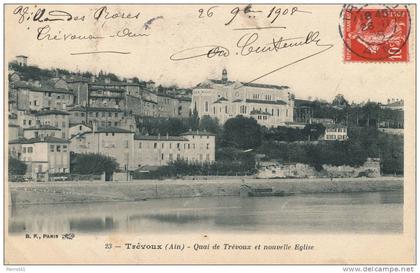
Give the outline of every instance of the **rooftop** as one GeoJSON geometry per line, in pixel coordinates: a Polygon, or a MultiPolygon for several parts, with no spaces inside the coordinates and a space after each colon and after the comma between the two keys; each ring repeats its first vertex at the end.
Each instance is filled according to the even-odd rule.
{"type": "Polygon", "coordinates": [[[158,136],[152,135],[154,136],[148,135],[149,136],[141,135],[137,135],[133,138],[136,140],[151,140],[168,141],[187,141],[189,140],[183,137],[175,136],[158,136]]]}
{"type": "Polygon", "coordinates": [[[287,103],[281,100],[272,101],[266,100],[249,99],[246,99],[247,104],[248,103],[252,103],[267,104],[284,105],[288,104],[287,103]]]}
{"type": "Polygon", "coordinates": [[[58,138],[50,136],[48,136],[44,138],[33,138],[29,139],[23,138],[19,138],[14,140],[10,140],[9,143],[10,144],[24,144],[43,143],[69,143],[69,141],[65,139],[58,138]]]}
{"type": "Polygon", "coordinates": [[[68,115],[70,114],[64,111],[58,110],[53,109],[55,110],[44,110],[36,113],[35,116],[39,116],[52,115],[68,115]]]}
{"type": "Polygon", "coordinates": [[[96,128],[95,133],[134,133],[134,132],[124,129],[116,127],[111,127],[111,126],[109,127],[98,127],[96,128]]]}
{"type": "Polygon", "coordinates": [[[334,128],[347,128],[347,126],[340,124],[325,124],[324,126],[325,128],[329,128],[333,129],[334,128]]]}
{"type": "Polygon", "coordinates": [[[37,126],[28,127],[30,128],[25,128],[24,131],[31,130],[56,130],[60,131],[61,129],[58,128],[50,125],[35,125],[37,126]]]}
{"type": "Polygon", "coordinates": [[[110,108],[104,107],[89,107],[77,106],[67,110],[70,111],[79,111],[96,112],[122,112],[124,111],[118,108],[114,108],[108,107],[110,108]]]}
{"type": "Polygon", "coordinates": [[[182,132],[181,136],[194,135],[210,136],[215,136],[215,134],[205,131],[191,131],[183,133],[182,132]]]}
{"type": "Polygon", "coordinates": [[[52,86],[50,82],[41,82],[38,84],[22,81],[18,81],[14,83],[14,88],[28,89],[35,92],[47,92],[58,93],[69,94],[73,94],[73,92],[69,90],[62,88],[56,88],[52,86]]]}

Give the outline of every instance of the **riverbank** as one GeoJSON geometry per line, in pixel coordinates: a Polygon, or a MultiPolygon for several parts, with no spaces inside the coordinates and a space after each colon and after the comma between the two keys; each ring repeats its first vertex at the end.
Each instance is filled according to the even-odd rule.
{"type": "Polygon", "coordinates": [[[274,191],[283,192],[287,194],[330,193],[361,192],[371,192],[399,190],[403,188],[403,177],[381,177],[379,178],[346,178],[329,180],[325,178],[303,179],[265,179],[243,178],[219,179],[215,178],[192,180],[141,180],[126,182],[94,182],[90,181],[68,182],[16,183],[9,182],[9,205],[79,203],[130,201],[138,201],[150,199],[229,196],[239,196],[241,185],[246,185],[253,188],[270,188],[274,191]]]}

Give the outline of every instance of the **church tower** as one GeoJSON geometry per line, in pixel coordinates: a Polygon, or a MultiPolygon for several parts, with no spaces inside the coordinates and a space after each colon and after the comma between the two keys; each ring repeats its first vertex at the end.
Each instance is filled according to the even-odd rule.
{"type": "Polygon", "coordinates": [[[227,70],[224,68],[222,72],[222,80],[223,82],[227,82],[228,80],[227,70]]]}

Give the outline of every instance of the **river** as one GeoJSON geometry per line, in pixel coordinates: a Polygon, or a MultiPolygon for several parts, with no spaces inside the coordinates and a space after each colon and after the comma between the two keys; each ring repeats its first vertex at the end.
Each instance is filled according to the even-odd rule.
{"type": "Polygon", "coordinates": [[[76,234],[85,233],[100,233],[104,234],[113,232],[122,233],[168,233],[213,232],[234,233],[243,232],[254,233],[258,232],[271,233],[401,233],[403,229],[403,192],[401,190],[386,192],[343,193],[305,194],[283,197],[256,197],[252,198],[230,197],[210,197],[167,199],[161,199],[133,202],[121,202],[43,205],[24,205],[9,207],[9,235],[16,235],[28,233],[40,233],[59,234],[71,232],[76,234]]]}

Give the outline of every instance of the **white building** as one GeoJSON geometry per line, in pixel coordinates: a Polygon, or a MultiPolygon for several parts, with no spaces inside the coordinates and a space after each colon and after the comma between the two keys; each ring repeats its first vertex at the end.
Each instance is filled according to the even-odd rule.
{"type": "Polygon", "coordinates": [[[10,155],[23,161],[28,166],[27,170],[27,174],[31,175],[34,179],[44,177],[49,174],[60,173],[69,173],[70,169],[70,158],[68,146],[69,141],[54,137],[49,136],[45,137],[41,137],[28,139],[22,138],[9,141],[9,153],[10,155]]]}
{"type": "Polygon", "coordinates": [[[294,97],[289,87],[282,86],[252,83],[243,83],[235,81],[228,81],[227,72],[224,68],[222,75],[222,80],[217,80],[211,79],[197,85],[193,90],[191,107],[191,111],[197,110],[199,117],[206,115],[216,118],[223,124],[227,120],[235,117],[239,115],[256,119],[258,123],[267,127],[277,127],[293,121],[294,97]]]}
{"type": "Polygon", "coordinates": [[[347,127],[343,125],[337,124],[325,124],[327,125],[323,125],[326,127],[325,132],[323,138],[323,140],[331,141],[332,140],[344,141],[348,139],[347,131],[347,127]]]}
{"type": "Polygon", "coordinates": [[[184,160],[193,163],[215,162],[215,135],[207,132],[197,131],[192,131],[190,132],[184,133],[180,136],[135,136],[134,145],[135,161],[136,167],[141,168],[147,166],[159,166],[168,165],[170,162],[178,160],[184,160]]]}
{"type": "Polygon", "coordinates": [[[125,171],[130,170],[134,170],[135,167],[134,162],[134,132],[116,127],[100,127],[96,128],[94,124],[92,131],[86,131],[70,138],[70,151],[77,153],[96,153],[115,158],[119,165],[119,169],[125,171]]]}

